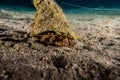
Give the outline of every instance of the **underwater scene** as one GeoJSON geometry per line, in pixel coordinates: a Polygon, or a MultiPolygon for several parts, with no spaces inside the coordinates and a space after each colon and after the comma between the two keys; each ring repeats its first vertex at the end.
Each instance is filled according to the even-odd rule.
{"type": "Polygon", "coordinates": [[[120,0],[0,0],[0,80],[120,80],[120,0]]]}

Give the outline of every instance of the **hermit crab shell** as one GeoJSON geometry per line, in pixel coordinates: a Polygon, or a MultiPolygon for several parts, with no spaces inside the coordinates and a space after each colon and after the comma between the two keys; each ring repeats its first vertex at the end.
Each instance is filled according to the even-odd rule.
{"type": "MultiPolygon", "coordinates": [[[[51,44],[51,42],[54,43],[55,41],[57,42],[60,42],[60,40],[62,41],[61,44],[62,44],[62,42],[64,42],[64,40],[67,38],[68,39],[68,41],[70,43],[70,41],[72,42],[74,42],[75,39],[77,39],[77,37],[76,34],[74,33],[74,31],[71,30],[71,28],[69,26],[70,26],[67,20],[67,18],[65,17],[65,15],[62,10],[56,3],[54,0],[34,0],[34,5],[36,8],[37,9],[37,12],[35,16],[35,18],[33,24],[32,24],[32,31],[31,32],[32,37],[35,37],[37,40],[40,40],[42,42],[46,43],[46,44],[51,44]],[[53,40],[51,40],[51,42],[50,41],[51,38],[53,38],[53,37],[56,38],[56,37],[60,39],[58,39],[58,41],[56,41],[57,39],[53,39],[53,40]],[[49,36],[45,38],[45,36],[49,36]],[[59,38],[60,36],[61,38],[59,38]],[[47,41],[45,39],[47,39],[47,41]],[[69,39],[71,40],[69,41],[69,39]],[[64,38],[62,39],[62,38],[64,38]],[[50,39],[48,40],[48,39],[50,39]],[[44,38],[43,37],[44,37],[44,38]],[[42,39],[42,40],[41,40],[42,39]],[[53,42],[52,41],[53,41],[53,42]]],[[[54,44],[54,45],[57,45],[57,44],[54,44]]],[[[67,43],[67,42],[66,42],[67,43]]],[[[62,46],[62,45],[61,46],[62,46]]],[[[64,46],[64,45],[63,46],[64,46]]]]}

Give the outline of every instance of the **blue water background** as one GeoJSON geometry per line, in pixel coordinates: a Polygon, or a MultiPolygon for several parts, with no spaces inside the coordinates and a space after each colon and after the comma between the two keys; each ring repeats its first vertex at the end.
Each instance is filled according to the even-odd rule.
{"type": "MultiPolygon", "coordinates": [[[[101,14],[116,15],[120,15],[120,0],[56,0],[57,4],[62,7],[64,12],[67,13],[79,14],[82,13],[80,14],[85,13],[94,13],[101,14]]],[[[27,12],[32,11],[36,11],[36,9],[34,7],[32,2],[34,1],[30,0],[0,0],[0,10],[3,9],[5,9],[17,11],[22,11],[27,12]]]]}

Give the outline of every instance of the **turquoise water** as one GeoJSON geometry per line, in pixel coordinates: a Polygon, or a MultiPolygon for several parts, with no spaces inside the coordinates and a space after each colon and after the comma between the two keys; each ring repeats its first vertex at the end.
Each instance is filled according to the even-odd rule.
{"type": "MultiPolygon", "coordinates": [[[[112,6],[110,7],[105,7],[105,3],[104,5],[103,2],[99,3],[100,1],[101,0],[97,1],[96,0],[97,7],[93,7],[91,6],[93,3],[93,2],[86,3],[88,2],[84,2],[84,5],[82,1],[81,3],[78,1],[80,0],[73,0],[76,1],[75,3],[74,1],[72,5],[71,2],[72,0],[71,1],[65,0],[61,0],[63,2],[60,2],[60,0],[55,0],[60,4],[60,5],[63,9],[63,10],[67,15],[68,13],[75,14],[91,14],[106,15],[120,15],[120,8],[113,5],[117,4],[116,5],[120,4],[120,2],[118,3],[114,0],[114,4],[110,3],[111,0],[109,0],[109,3],[108,4],[112,4],[112,6]],[[77,4],[77,1],[79,2],[79,4],[77,4]],[[91,5],[88,4],[90,3],[91,4],[91,5]]],[[[29,5],[27,2],[26,5],[22,5],[22,3],[19,3],[19,5],[11,5],[16,3],[11,3],[10,5],[9,1],[11,0],[4,0],[4,4],[1,4],[0,2],[0,10],[7,10],[20,12],[24,12],[28,13],[30,12],[34,12],[37,10],[33,7],[33,3],[32,5],[31,0],[26,0],[29,1],[29,5]]],[[[106,2],[107,3],[107,0],[105,0],[106,2]]],[[[18,0],[14,0],[16,1],[18,0]]]]}
{"type": "Polygon", "coordinates": [[[99,8],[99,10],[95,10],[81,9],[65,9],[64,11],[65,13],[78,14],[92,14],[105,15],[120,15],[120,9],[107,9],[109,10],[105,9],[103,10],[99,8]]]}
{"type": "MultiPolygon", "coordinates": [[[[95,14],[108,15],[120,15],[120,8],[94,8],[90,9],[80,8],[72,9],[74,8],[70,9],[64,9],[62,10],[66,13],[79,14],[95,14]]],[[[27,7],[29,8],[22,6],[16,6],[4,5],[0,5],[0,10],[4,9],[2,10],[8,10],[20,12],[34,12],[37,10],[35,8],[31,8],[27,7]]]]}
{"type": "Polygon", "coordinates": [[[37,11],[33,8],[32,8],[21,6],[17,6],[5,5],[0,5],[0,10],[3,10],[1,9],[5,10],[18,11],[19,11],[22,12],[20,11],[26,12],[33,11],[37,11]]]}

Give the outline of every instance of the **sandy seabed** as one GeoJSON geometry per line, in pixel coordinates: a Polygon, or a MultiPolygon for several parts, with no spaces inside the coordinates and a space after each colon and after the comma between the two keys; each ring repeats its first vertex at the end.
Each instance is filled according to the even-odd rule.
{"type": "Polygon", "coordinates": [[[82,14],[74,13],[67,13],[67,17],[71,25],[71,27],[80,37],[81,38],[75,46],[74,48],[61,47],[45,46],[36,42],[32,41],[31,37],[29,35],[31,28],[30,26],[34,18],[34,12],[29,13],[17,12],[5,10],[0,10],[0,80],[120,80],[120,15],[114,15],[92,14],[94,13],[89,14],[81,13],[82,14]]]}

